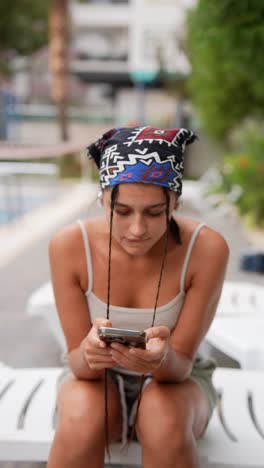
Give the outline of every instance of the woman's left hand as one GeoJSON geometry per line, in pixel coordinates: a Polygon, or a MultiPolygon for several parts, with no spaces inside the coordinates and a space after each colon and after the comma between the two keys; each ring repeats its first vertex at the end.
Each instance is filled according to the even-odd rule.
{"type": "Polygon", "coordinates": [[[169,348],[170,331],[168,327],[164,326],[156,326],[145,330],[147,339],[146,350],[134,347],[128,347],[115,342],[111,343],[111,352],[113,360],[120,366],[143,374],[147,373],[151,373],[158,369],[166,358],[169,348]]]}

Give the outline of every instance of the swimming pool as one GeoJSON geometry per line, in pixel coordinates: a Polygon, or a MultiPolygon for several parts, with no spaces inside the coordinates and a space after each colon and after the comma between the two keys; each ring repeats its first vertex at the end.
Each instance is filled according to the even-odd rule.
{"type": "Polygon", "coordinates": [[[0,190],[0,226],[7,224],[23,216],[30,211],[37,209],[54,200],[60,195],[62,194],[63,190],[59,183],[49,183],[40,180],[32,182],[19,182],[18,184],[11,186],[7,186],[1,185],[0,190]]]}

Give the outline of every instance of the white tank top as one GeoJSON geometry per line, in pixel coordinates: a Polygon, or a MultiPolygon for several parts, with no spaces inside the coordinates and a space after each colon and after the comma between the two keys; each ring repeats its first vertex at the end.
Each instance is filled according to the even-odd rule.
{"type": "MultiPolygon", "coordinates": [[[[200,223],[194,230],[191,237],[183,264],[180,279],[180,292],[168,303],[156,309],[155,325],[166,325],[171,331],[175,326],[184,302],[185,294],[184,287],[185,281],[185,277],[189,261],[195,240],[205,223],[200,223]]],[[[113,327],[120,328],[125,328],[139,330],[143,330],[151,326],[154,307],[152,308],[134,308],[122,307],[110,305],[109,310],[109,316],[113,327]]],[[[97,318],[106,316],[107,304],[98,298],[92,291],[93,285],[93,273],[91,253],[88,237],[83,221],[78,220],[82,232],[84,243],[86,256],[88,276],[88,288],[85,294],[92,324],[97,318]]]]}

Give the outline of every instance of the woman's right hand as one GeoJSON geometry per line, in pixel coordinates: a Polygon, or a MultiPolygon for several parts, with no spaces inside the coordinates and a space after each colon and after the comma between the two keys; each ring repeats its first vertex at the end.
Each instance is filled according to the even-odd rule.
{"type": "Polygon", "coordinates": [[[116,364],[111,355],[111,348],[103,341],[98,337],[98,327],[113,327],[110,321],[106,319],[102,318],[95,319],[95,321],[90,331],[86,337],[82,341],[80,346],[83,354],[84,359],[87,363],[90,369],[95,370],[100,370],[113,367],[116,364]]]}

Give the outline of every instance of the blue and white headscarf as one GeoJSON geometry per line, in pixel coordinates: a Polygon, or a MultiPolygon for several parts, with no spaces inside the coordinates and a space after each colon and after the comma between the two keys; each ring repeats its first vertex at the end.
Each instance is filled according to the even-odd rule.
{"type": "Polygon", "coordinates": [[[88,147],[88,156],[95,161],[100,173],[100,184],[102,189],[123,183],[136,182],[158,185],[174,191],[181,196],[182,188],[182,179],[184,167],[184,153],[186,144],[192,143],[197,137],[192,131],[183,128],[165,129],[148,126],[149,127],[119,128],[112,129],[107,132],[98,140],[88,147]]]}

